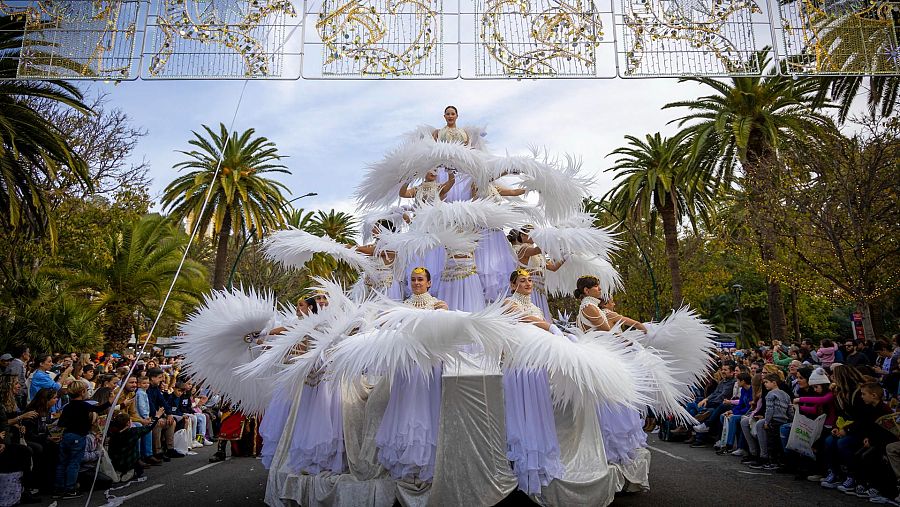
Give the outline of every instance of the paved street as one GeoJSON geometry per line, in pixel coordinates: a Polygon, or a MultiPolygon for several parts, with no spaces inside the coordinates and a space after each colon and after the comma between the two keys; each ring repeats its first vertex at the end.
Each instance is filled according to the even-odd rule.
{"type": "MultiPolygon", "coordinates": [[[[738,458],[717,455],[710,449],[693,449],[684,444],[661,442],[652,434],[649,440],[652,454],[651,477],[652,492],[617,496],[614,506],[692,506],[745,505],[790,507],[801,506],[867,506],[872,504],[836,491],[825,490],[816,483],[795,480],[793,476],[754,471],[740,464],[738,458]]],[[[200,448],[198,456],[190,456],[149,470],[148,480],[108,493],[124,500],[123,506],[168,507],[175,505],[183,507],[245,507],[262,506],[266,474],[258,459],[239,458],[210,466],[206,461],[214,447],[200,448]]],[[[90,506],[118,505],[108,502],[101,490],[90,502],[90,506]]],[[[73,500],[58,501],[56,507],[83,506],[87,497],[73,500]]],[[[505,502],[514,506],[520,502],[505,502]]],[[[42,505],[54,505],[47,501],[42,505]]]]}

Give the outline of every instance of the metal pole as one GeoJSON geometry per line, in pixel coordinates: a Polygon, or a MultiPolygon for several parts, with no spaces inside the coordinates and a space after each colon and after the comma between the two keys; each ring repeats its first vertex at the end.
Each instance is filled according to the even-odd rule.
{"type": "Polygon", "coordinates": [[[742,321],[742,309],[741,300],[742,286],[738,284],[734,284],[733,288],[736,292],[736,307],[735,311],[738,315],[739,325],[739,333],[740,345],[743,346],[744,344],[744,335],[742,321]]]}

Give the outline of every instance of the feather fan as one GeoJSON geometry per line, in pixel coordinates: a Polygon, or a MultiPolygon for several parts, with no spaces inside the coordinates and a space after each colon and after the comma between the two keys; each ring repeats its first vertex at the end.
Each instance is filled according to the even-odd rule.
{"type": "Polygon", "coordinates": [[[516,156],[494,157],[490,162],[492,174],[496,177],[506,174],[518,174],[522,181],[521,186],[530,191],[535,191],[539,193],[538,205],[550,220],[561,220],[580,210],[584,198],[589,197],[591,188],[594,184],[594,180],[579,175],[580,169],[580,161],[567,155],[565,167],[559,168],[556,161],[552,160],[546,152],[532,150],[532,156],[516,156]]]}
{"type": "Polygon", "coordinates": [[[589,226],[564,226],[557,225],[536,227],[527,233],[544,254],[555,260],[563,259],[570,255],[599,256],[608,261],[610,256],[618,247],[619,241],[615,239],[615,234],[605,228],[596,228],[589,226]]]}
{"type": "Polygon", "coordinates": [[[179,349],[184,356],[185,371],[245,411],[251,413],[260,413],[265,410],[271,393],[269,386],[253,381],[244,381],[233,374],[233,369],[252,360],[251,346],[245,337],[258,333],[268,325],[276,312],[274,296],[269,292],[259,293],[251,288],[244,292],[241,288],[228,291],[215,291],[205,297],[202,305],[190,315],[179,327],[182,334],[179,349]]]}
{"type": "Polygon", "coordinates": [[[685,405],[694,399],[689,386],[675,377],[682,372],[672,369],[672,365],[662,358],[660,353],[652,349],[641,346],[637,341],[633,343],[631,355],[633,360],[646,375],[648,382],[646,386],[649,391],[645,394],[652,400],[649,404],[657,415],[674,417],[676,422],[691,425],[698,423],[685,409],[685,405]]]}
{"type": "Polygon", "coordinates": [[[389,207],[399,198],[399,190],[403,183],[411,183],[423,179],[427,172],[440,165],[452,167],[473,177],[476,183],[489,182],[490,178],[487,168],[487,155],[460,144],[436,141],[429,137],[408,141],[387,153],[382,160],[369,166],[355,192],[355,198],[362,207],[367,208],[389,207]]]}
{"type": "Polygon", "coordinates": [[[545,369],[549,374],[554,402],[561,405],[571,405],[577,408],[591,407],[601,402],[629,405],[640,410],[650,400],[639,392],[637,387],[644,374],[627,361],[625,346],[591,340],[573,342],[566,338],[554,335],[528,324],[520,324],[516,330],[516,343],[508,360],[507,367],[522,369],[545,369]]]}
{"type": "Polygon", "coordinates": [[[473,201],[465,201],[443,202],[421,206],[416,209],[415,216],[410,225],[411,229],[424,232],[437,232],[449,230],[461,230],[473,232],[483,229],[501,229],[505,227],[521,227],[527,223],[527,217],[515,209],[511,204],[499,203],[485,199],[478,199],[473,201]]]}
{"type": "Polygon", "coordinates": [[[327,237],[320,237],[298,229],[291,228],[275,232],[265,240],[263,247],[265,256],[270,259],[281,263],[286,266],[296,268],[303,268],[306,263],[310,261],[315,253],[323,253],[345,262],[355,269],[371,274],[375,273],[374,265],[369,256],[360,253],[327,237]]]}
{"type": "Polygon", "coordinates": [[[485,356],[499,359],[502,353],[509,350],[507,339],[516,321],[516,317],[505,313],[501,303],[496,303],[481,311],[472,313],[456,311],[426,310],[397,305],[387,310],[373,322],[374,329],[366,333],[350,336],[335,347],[331,356],[330,370],[343,379],[352,379],[364,373],[382,375],[393,378],[396,374],[411,375],[418,372],[430,377],[433,367],[444,362],[459,361],[463,347],[471,345],[480,346],[484,351],[485,356]]]}
{"type": "Polygon", "coordinates": [[[685,306],[674,311],[659,323],[646,323],[647,333],[638,338],[641,343],[662,352],[678,371],[674,376],[681,382],[685,384],[692,384],[706,375],[712,367],[712,354],[717,344],[712,340],[713,332],[712,328],[691,309],[685,306]]]}
{"type": "Polygon", "coordinates": [[[621,288],[621,276],[609,262],[597,256],[571,255],[556,271],[544,270],[545,288],[550,295],[563,296],[569,295],[574,292],[578,278],[585,276],[595,276],[599,281],[602,294],[608,297],[612,295],[621,288]]]}

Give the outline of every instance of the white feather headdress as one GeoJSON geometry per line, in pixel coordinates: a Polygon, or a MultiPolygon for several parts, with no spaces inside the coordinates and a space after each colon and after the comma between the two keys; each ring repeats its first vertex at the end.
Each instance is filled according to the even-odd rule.
{"type": "Polygon", "coordinates": [[[263,413],[271,393],[270,387],[254,381],[244,381],[234,374],[234,369],[254,359],[251,350],[256,335],[269,325],[276,312],[276,301],[270,292],[259,293],[251,288],[247,290],[215,291],[205,297],[203,304],[192,313],[179,327],[182,334],[179,349],[185,357],[185,371],[196,379],[248,413],[263,413]]]}
{"type": "Polygon", "coordinates": [[[598,256],[604,259],[609,260],[611,254],[618,248],[619,242],[610,229],[579,225],[569,225],[563,223],[555,225],[535,227],[527,233],[543,253],[556,260],[563,259],[570,255],[598,256]]]}

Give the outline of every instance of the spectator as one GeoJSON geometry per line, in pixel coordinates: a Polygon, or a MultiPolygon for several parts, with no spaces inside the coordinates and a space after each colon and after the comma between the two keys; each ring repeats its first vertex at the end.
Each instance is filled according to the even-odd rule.
{"type": "MultiPolygon", "coordinates": [[[[848,474],[847,466],[852,460],[854,455],[862,446],[862,438],[858,432],[849,429],[853,424],[841,424],[840,418],[830,434],[825,438],[825,447],[823,452],[828,473],[821,483],[824,488],[833,489],[842,486],[846,489],[855,489],[855,481],[852,476],[848,474]]],[[[841,365],[834,367],[832,372],[833,390],[837,407],[845,419],[852,421],[861,420],[869,410],[865,405],[859,390],[860,385],[866,384],[866,380],[856,368],[841,365]]]]}
{"type": "MultiPolygon", "coordinates": [[[[6,411],[8,403],[0,403],[0,473],[8,473],[21,472],[23,485],[25,486],[21,501],[23,503],[38,503],[42,501],[31,493],[34,483],[32,468],[32,457],[30,449],[26,446],[20,444],[14,439],[9,422],[10,418],[6,411]]],[[[17,382],[17,376],[10,375],[3,383],[10,392],[0,394],[4,398],[15,398],[15,392],[11,390],[17,382]]]]}
{"type": "Polygon", "coordinates": [[[58,401],[57,391],[51,388],[46,388],[40,390],[25,409],[26,414],[33,412],[38,416],[24,419],[22,423],[26,444],[32,452],[33,468],[35,477],[35,481],[38,485],[46,487],[52,484],[55,478],[56,461],[58,454],[58,441],[51,436],[50,427],[52,420],[51,409],[58,401]]]}
{"type": "Polygon", "coordinates": [[[854,456],[848,467],[848,476],[856,480],[853,490],[843,484],[837,488],[843,491],[851,491],[859,497],[870,498],[873,503],[885,503],[887,499],[880,492],[889,490],[894,493],[896,480],[883,465],[883,459],[886,454],[886,447],[897,440],[893,434],[877,423],[883,417],[894,417],[888,405],[883,402],[884,389],[878,384],[873,382],[862,384],[858,390],[866,411],[857,414],[858,418],[850,428],[862,438],[862,446],[854,456]]]}
{"type": "Polygon", "coordinates": [[[161,406],[147,425],[132,427],[130,416],[124,412],[117,412],[114,416],[109,429],[110,438],[109,445],[109,455],[114,468],[121,476],[126,477],[132,470],[134,478],[143,475],[144,466],[139,449],[141,439],[151,433],[159,421],[161,416],[165,415],[165,409],[161,406]]]}
{"type": "Polygon", "coordinates": [[[154,456],[164,461],[168,461],[172,458],[179,458],[183,456],[174,450],[174,435],[176,422],[169,405],[160,387],[164,377],[162,370],[155,368],[148,371],[149,386],[147,391],[150,408],[150,413],[156,413],[160,407],[164,409],[166,417],[162,419],[155,425],[152,433],[153,437],[153,446],[154,456]],[[165,439],[162,438],[162,431],[165,431],[165,439]]]}
{"type": "Polygon", "coordinates": [[[81,380],[87,383],[86,384],[87,389],[86,394],[87,397],[91,398],[93,397],[96,386],[93,381],[95,377],[96,369],[94,365],[89,363],[82,366],[81,380]]]}
{"type": "Polygon", "coordinates": [[[857,340],[853,342],[852,350],[848,348],[848,354],[845,358],[844,363],[851,366],[869,366],[873,365],[868,355],[865,353],[867,344],[866,340],[857,340]]]}
{"type": "Polygon", "coordinates": [[[7,367],[6,374],[17,375],[20,387],[19,391],[16,395],[17,406],[22,410],[28,402],[28,392],[26,371],[28,363],[31,357],[29,348],[24,346],[17,346],[13,348],[12,354],[13,358],[7,367]]]}
{"type": "MultiPolygon", "coordinates": [[[[740,390],[739,397],[737,400],[726,400],[722,402],[732,406],[732,408],[723,414],[720,426],[725,425],[725,432],[727,435],[718,453],[721,454],[731,453],[737,450],[738,442],[739,425],[742,416],[749,412],[752,403],[753,395],[751,386],[752,382],[752,377],[747,373],[740,373],[737,378],[737,384],[740,390]]],[[[712,427],[710,431],[715,431],[712,427]]]]}
{"type": "MultiPolygon", "coordinates": [[[[693,415],[702,417],[705,420],[715,420],[731,407],[727,404],[723,403],[725,399],[731,399],[733,392],[733,388],[736,382],[734,375],[735,370],[733,365],[725,364],[721,369],[722,380],[711,394],[697,403],[690,403],[687,407],[688,411],[693,415]]],[[[705,436],[709,431],[709,427],[704,421],[693,427],[695,433],[694,440],[691,444],[692,447],[701,447],[708,445],[705,441],[705,436]]]]}
{"type": "Polygon", "coordinates": [[[91,430],[96,413],[108,409],[109,403],[93,405],[84,400],[86,393],[86,385],[81,382],[73,382],[70,387],[69,395],[71,400],[64,408],[58,424],[64,430],[60,444],[55,484],[56,492],[53,498],[76,498],[81,496],[75,487],[78,474],[85,451],[87,435],[91,430]]]}
{"type": "MultiPolygon", "coordinates": [[[[35,362],[35,370],[31,378],[29,394],[29,400],[33,399],[36,394],[40,389],[51,388],[58,390],[62,389],[62,384],[55,382],[48,372],[53,366],[52,356],[48,354],[43,354],[38,356],[35,362]]],[[[62,370],[68,376],[68,371],[62,370]]]]}
{"type": "MultiPolygon", "coordinates": [[[[762,381],[767,392],[765,399],[765,416],[756,423],[756,441],[758,445],[759,459],[750,463],[750,467],[755,469],[774,470],[778,468],[778,462],[782,453],[782,448],[780,440],[780,426],[789,423],[791,419],[791,400],[789,395],[779,387],[780,378],[774,374],[767,374],[762,381]]],[[[747,443],[754,442],[752,433],[747,443]]],[[[751,443],[751,454],[754,454],[754,447],[751,443]]]]}
{"type": "Polygon", "coordinates": [[[799,349],[799,359],[801,363],[805,362],[814,365],[820,364],[820,360],[816,353],[813,349],[813,344],[809,339],[805,339],[801,341],[799,349]]]}
{"type": "MultiPolygon", "coordinates": [[[[135,407],[140,419],[135,425],[148,426],[152,423],[149,400],[147,393],[150,384],[149,377],[142,377],[137,381],[138,388],[135,394],[135,407]]],[[[153,437],[152,431],[146,433],[141,437],[140,444],[140,459],[143,463],[156,466],[160,465],[163,461],[153,456],[153,437]]]]}
{"type": "Polygon", "coordinates": [[[822,367],[830,368],[835,361],[836,354],[838,350],[837,344],[828,339],[822,340],[820,347],[816,352],[816,354],[822,367]]]}

